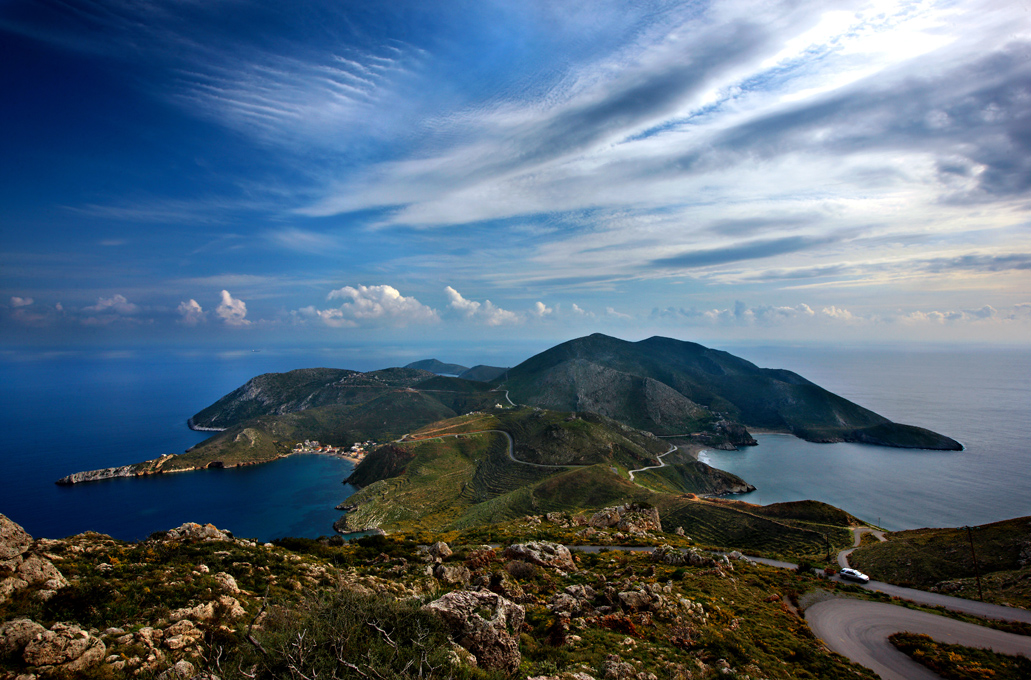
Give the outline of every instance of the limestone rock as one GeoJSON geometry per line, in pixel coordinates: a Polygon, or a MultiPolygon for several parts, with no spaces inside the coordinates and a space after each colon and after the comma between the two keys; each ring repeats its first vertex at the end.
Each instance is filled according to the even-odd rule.
{"type": "Polygon", "coordinates": [[[78,673],[99,663],[106,657],[106,647],[102,641],[73,624],[57,623],[49,630],[38,634],[34,639],[27,644],[23,652],[23,658],[26,663],[33,666],[50,667],[61,673],[78,673]]]}
{"type": "Polygon", "coordinates": [[[636,677],[636,673],[632,664],[623,661],[618,654],[610,654],[607,657],[602,669],[603,677],[606,680],[634,680],[636,677]]]}
{"type": "Polygon", "coordinates": [[[199,641],[203,636],[203,632],[197,628],[193,622],[188,619],[183,619],[174,623],[163,631],[163,645],[170,650],[176,650],[193,645],[199,641]]]}
{"type": "Polygon", "coordinates": [[[188,521],[179,527],[167,531],[163,539],[165,542],[190,540],[195,541],[230,541],[234,539],[230,532],[217,529],[213,524],[202,525],[188,521]]]}
{"type": "Polygon", "coordinates": [[[492,592],[454,591],[424,606],[423,609],[440,615],[450,630],[452,638],[474,655],[480,667],[492,670],[501,670],[507,673],[514,673],[518,668],[521,658],[518,645],[518,637],[526,613],[522,607],[492,592]],[[481,613],[490,617],[485,619],[481,613]]]}
{"type": "Polygon", "coordinates": [[[448,544],[442,541],[439,541],[429,546],[423,551],[428,561],[439,562],[453,554],[453,552],[448,545],[448,544]]]}
{"type": "Polygon", "coordinates": [[[640,533],[648,531],[662,531],[658,510],[654,508],[646,508],[636,504],[624,504],[626,505],[605,508],[595,513],[588,522],[590,526],[600,529],[615,527],[621,532],[640,533]]]}
{"type": "Polygon", "coordinates": [[[13,559],[25,553],[31,545],[33,539],[22,527],[0,513],[0,561],[5,561],[13,559]]]}
{"type": "Polygon", "coordinates": [[[437,564],[434,568],[432,573],[435,578],[446,585],[468,585],[470,581],[470,570],[463,565],[453,565],[437,564]]]}
{"type": "Polygon", "coordinates": [[[563,545],[550,542],[532,542],[524,544],[514,544],[507,547],[502,556],[508,559],[519,560],[545,567],[567,571],[576,571],[576,565],[569,550],[563,545]]]}
{"type": "Polygon", "coordinates": [[[219,572],[213,576],[223,590],[231,595],[235,595],[241,593],[238,585],[233,576],[225,572],[219,572]]]}
{"type": "Polygon", "coordinates": [[[175,622],[185,619],[208,623],[219,617],[230,621],[238,619],[246,613],[237,599],[223,594],[219,599],[188,608],[177,609],[170,613],[169,620],[175,622]]]}
{"type": "Polygon", "coordinates": [[[29,619],[22,618],[0,623],[0,659],[3,659],[20,656],[26,645],[38,635],[42,633],[47,629],[29,619]]]}
{"type": "Polygon", "coordinates": [[[176,663],[170,668],[159,674],[157,680],[186,680],[196,677],[196,669],[193,664],[185,660],[181,660],[176,663]]]}

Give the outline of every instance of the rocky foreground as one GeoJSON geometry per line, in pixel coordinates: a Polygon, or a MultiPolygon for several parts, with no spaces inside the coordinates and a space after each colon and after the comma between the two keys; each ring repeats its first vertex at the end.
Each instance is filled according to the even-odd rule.
{"type": "MultiPolygon", "coordinates": [[[[609,507],[589,529],[600,540],[631,530],[657,548],[649,552],[578,553],[548,540],[525,540],[500,547],[464,544],[460,535],[422,544],[399,537],[369,537],[346,545],[341,539],[289,539],[260,545],[209,525],[187,524],[134,544],[90,532],[59,540],[33,539],[18,525],[0,514],[0,678],[143,678],[213,680],[227,678],[543,678],[587,680],[655,680],[659,678],[720,678],[873,677],[822,648],[786,601],[812,578],[695,550],[683,531],[664,533],[648,512],[609,507]]],[[[571,517],[517,519],[508,530],[540,535],[571,517]]]]}

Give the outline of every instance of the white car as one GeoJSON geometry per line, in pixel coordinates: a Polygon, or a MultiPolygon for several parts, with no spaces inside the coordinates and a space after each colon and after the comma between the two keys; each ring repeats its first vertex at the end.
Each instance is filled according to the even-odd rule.
{"type": "Polygon", "coordinates": [[[843,579],[855,581],[862,583],[867,583],[870,581],[870,577],[855,569],[851,568],[842,568],[839,573],[843,579]]]}

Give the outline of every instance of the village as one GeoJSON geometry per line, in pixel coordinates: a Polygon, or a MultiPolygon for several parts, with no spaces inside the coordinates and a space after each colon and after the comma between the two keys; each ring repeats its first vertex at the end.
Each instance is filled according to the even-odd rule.
{"type": "Polygon", "coordinates": [[[339,456],[357,462],[361,462],[369,451],[373,450],[377,445],[376,441],[355,442],[349,449],[342,447],[338,447],[321,443],[315,440],[306,440],[296,444],[291,453],[308,453],[327,454],[339,456]]]}

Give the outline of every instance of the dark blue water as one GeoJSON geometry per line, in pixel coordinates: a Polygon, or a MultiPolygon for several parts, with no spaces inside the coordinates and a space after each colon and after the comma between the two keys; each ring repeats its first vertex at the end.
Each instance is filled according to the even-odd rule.
{"type": "Polygon", "coordinates": [[[850,351],[804,348],[735,349],[737,353],[762,366],[790,368],[828,389],[899,422],[921,426],[949,435],[966,445],[963,452],[914,451],[852,444],[811,444],[786,435],[758,436],[760,445],[737,452],[708,451],[703,457],[706,462],[744,477],[759,489],[738,498],[763,503],[808,499],[822,500],[889,529],[973,525],[1031,514],[1031,352],[1014,350],[922,351],[850,351]]]}
{"type": "MultiPolygon", "coordinates": [[[[186,429],[185,419],[259,373],[311,366],[330,366],[367,370],[406,362],[351,350],[344,356],[299,352],[187,353],[155,350],[146,352],[43,354],[35,352],[0,352],[0,510],[36,536],[61,537],[89,529],[133,540],[187,521],[210,522],[241,535],[266,540],[287,535],[314,537],[331,533],[337,505],[353,491],[340,483],[350,473],[351,463],[326,456],[295,456],[266,465],[60,487],[52,482],[71,472],[125,464],[183,451],[207,436],[186,429]]],[[[730,348],[733,352],[764,366],[788,368],[894,420],[935,429],[962,441],[968,450],[957,453],[910,451],[853,445],[813,445],[788,437],[763,437],[761,446],[738,452],[712,452],[712,461],[758,485],[762,503],[815,497],[890,528],[976,524],[1031,513],[1031,351],[866,351],[801,348],[730,348]]],[[[440,357],[474,363],[477,357],[440,357]]],[[[429,352],[408,357],[411,361],[435,354],[429,352]]]]}
{"type": "Polygon", "coordinates": [[[33,536],[60,537],[91,529],[130,541],[187,521],[210,522],[237,535],[265,540],[288,535],[310,537],[332,534],[332,522],[341,514],[333,508],[354,491],[342,483],[353,464],[335,457],[314,455],[294,456],[268,464],[237,469],[203,471],[58,487],[53,481],[71,472],[133,463],[169,453],[179,453],[209,436],[186,428],[186,418],[257,374],[325,362],[312,359],[245,353],[227,356],[199,353],[186,356],[159,352],[109,354],[79,353],[67,356],[9,355],[0,359],[0,511],[24,526],[33,536]]]}

